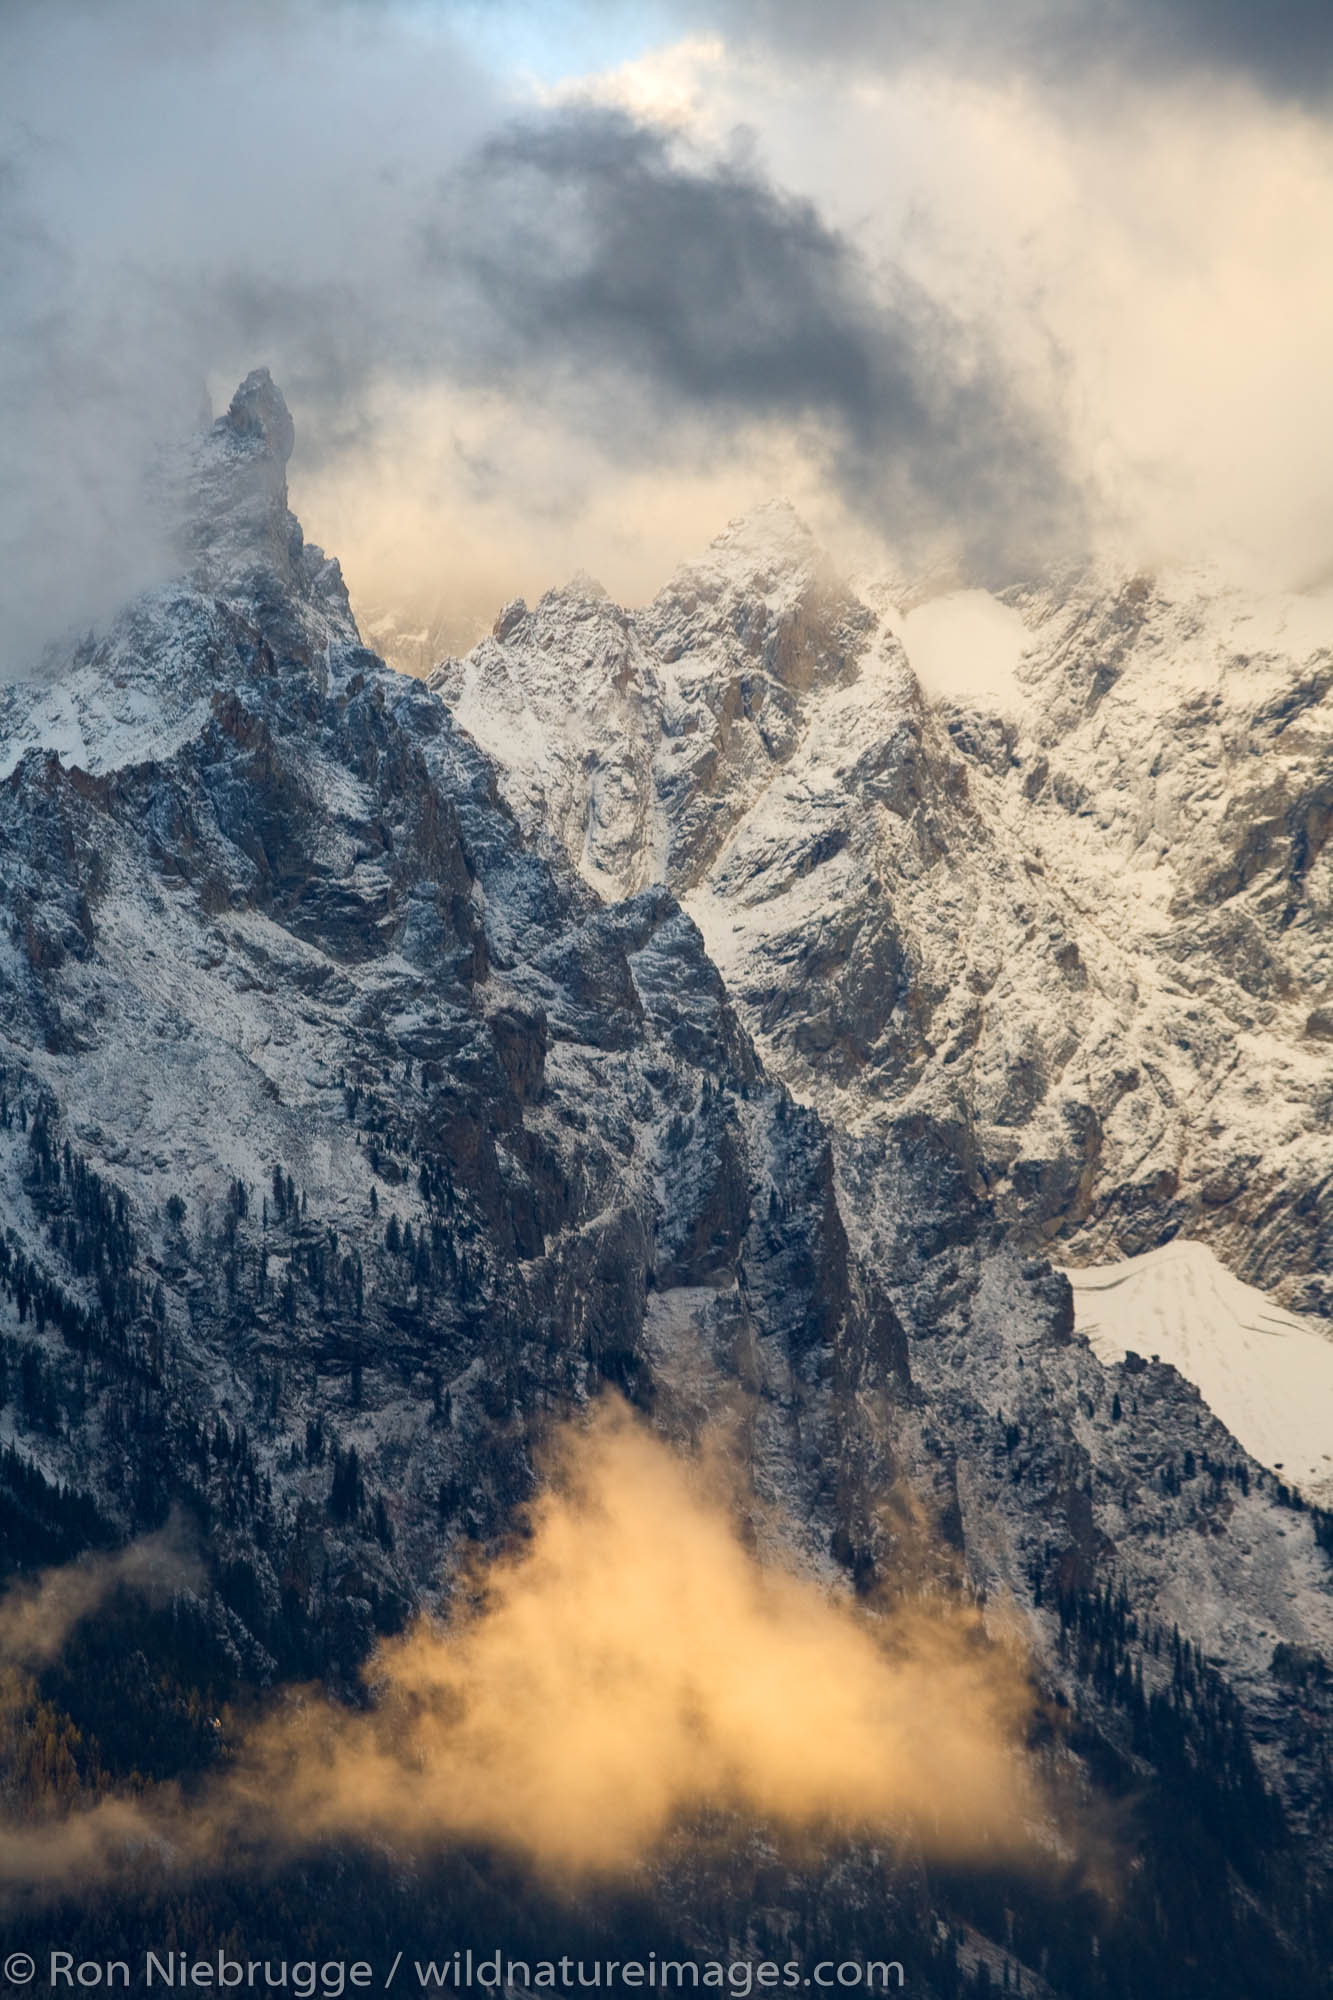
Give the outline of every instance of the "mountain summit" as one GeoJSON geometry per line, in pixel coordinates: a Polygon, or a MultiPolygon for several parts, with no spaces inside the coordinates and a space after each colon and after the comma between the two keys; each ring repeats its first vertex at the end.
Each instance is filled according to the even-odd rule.
{"type": "Polygon", "coordinates": [[[107,626],[48,663],[41,678],[0,686],[0,772],[9,771],[29,748],[53,749],[67,763],[97,775],[174,750],[200,725],[216,691],[285,667],[315,669],[322,679],[364,655],[338,564],[305,538],[288,505],[286,466],[294,445],[294,427],[285,402],[266,369],[257,369],[240,386],[226,414],[176,455],[164,478],[179,511],[172,530],[173,572],[163,584],[141,596],[107,626]]]}
{"type": "Polygon", "coordinates": [[[189,456],[186,469],[187,519],[184,546],[195,579],[219,590],[249,573],[257,578],[267,574],[286,586],[301,555],[300,529],[287,507],[286,466],[295,444],[294,426],[287,406],[266,368],[253,371],[239,387],[226,413],[210,428],[189,456]]]}

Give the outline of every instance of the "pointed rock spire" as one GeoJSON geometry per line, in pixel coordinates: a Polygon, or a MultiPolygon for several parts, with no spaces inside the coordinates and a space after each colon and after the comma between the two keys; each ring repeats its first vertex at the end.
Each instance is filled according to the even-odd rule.
{"type": "Polygon", "coordinates": [[[222,423],[238,438],[259,440],[285,467],[294,447],[295,433],[293,421],[284,399],[265,366],[251,371],[234,395],[222,423]]]}

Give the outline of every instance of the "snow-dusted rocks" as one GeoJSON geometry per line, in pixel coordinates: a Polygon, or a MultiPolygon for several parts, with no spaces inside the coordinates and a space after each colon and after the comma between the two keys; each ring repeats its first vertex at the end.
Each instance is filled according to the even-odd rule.
{"type": "Polygon", "coordinates": [[[162,471],[163,484],[177,495],[179,574],[131,604],[103,633],[91,633],[64,657],[50,658],[33,679],[0,685],[0,775],[6,775],[31,748],[55,752],[66,765],[101,774],[128,763],[168,757],[199,730],[216,689],[293,665],[321,673],[362,651],[338,564],[305,539],[287,504],[285,469],[293,444],[292,419],[267,370],[259,369],[242,384],[227,413],[162,471]]]}
{"type": "Polygon", "coordinates": [[[878,586],[875,615],[836,581],[793,515],[779,508],[733,528],[638,614],[571,587],[435,677],[435,685],[502,765],[505,791],[529,825],[556,835],[590,880],[611,891],[661,879],[683,896],[764,1054],[786,1081],[845,1129],[923,1118],[950,1135],[971,1187],[1032,1244],[1060,1242],[1071,1261],[1141,1251],[1181,1230],[1214,1244],[1235,1270],[1303,1311],[1326,1312],[1333,1203],[1329,826],[1333,818],[1333,601],[1250,599],[1207,580],[1079,575],[1003,603],[974,592],[913,601],[905,617],[878,586]]]}
{"type": "Polygon", "coordinates": [[[430,679],[463,724],[497,757],[506,796],[533,838],[556,837],[593,885],[612,895],[662,880],[679,893],[700,879],[738,819],[753,807],[801,740],[814,698],[851,678],[874,620],[842,585],[790,507],[778,504],[735,526],[704,559],[688,566],[640,613],[622,611],[594,580],[582,574],[529,610],[521,599],[505,607],[492,634],[463,661],[446,661],[430,679]]]}

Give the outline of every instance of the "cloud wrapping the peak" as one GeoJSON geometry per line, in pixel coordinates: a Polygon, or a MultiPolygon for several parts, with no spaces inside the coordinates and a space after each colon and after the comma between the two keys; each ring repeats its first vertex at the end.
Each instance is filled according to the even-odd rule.
{"type": "MultiPolygon", "coordinates": [[[[382,401],[450,389],[463,399],[501,398],[601,455],[607,480],[651,465],[687,475],[745,454],[754,428],[795,432],[850,506],[897,534],[949,535],[973,559],[1009,561],[1073,512],[1051,423],[1020,407],[998,358],[886,263],[873,269],[808,199],[780,190],[738,144],[707,148],[591,104],[524,104],[475,61],[450,10],[298,4],[218,10],[131,0],[108,9],[16,7],[0,24],[0,105],[15,136],[0,182],[0,238],[9,280],[0,301],[0,410],[6,422],[12,480],[0,510],[0,615],[9,670],[31,667],[45,634],[98,618],[165,565],[165,524],[151,502],[155,454],[193,421],[204,381],[222,398],[256,362],[269,365],[297,415],[300,472],[377,467],[382,401]]],[[[550,511],[579,503],[559,490],[521,503],[550,511]]]]}
{"type": "Polygon", "coordinates": [[[621,596],[642,596],[733,513],[784,490],[855,559],[954,563],[973,581],[1007,580],[1119,536],[1141,561],[1238,550],[1291,577],[1319,571],[1333,539],[1333,483],[1309,445],[1328,410],[1333,129],[1326,111],[1333,15],[1294,0],[1262,14],[1239,0],[1025,0],[1000,8],[976,1],[677,0],[657,21],[708,37],[648,50],[623,6],[571,5],[571,45],[611,50],[606,71],[539,87],[520,70],[540,9],[336,0],[15,3],[0,12],[0,263],[0,406],[10,475],[0,499],[0,672],[32,671],[46,637],[98,621],[171,563],[159,455],[196,421],[204,383],[220,403],[256,363],[269,365],[297,419],[291,490],[308,532],[342,556],[354,597],[462,631],[585,565],[621,596]]]}

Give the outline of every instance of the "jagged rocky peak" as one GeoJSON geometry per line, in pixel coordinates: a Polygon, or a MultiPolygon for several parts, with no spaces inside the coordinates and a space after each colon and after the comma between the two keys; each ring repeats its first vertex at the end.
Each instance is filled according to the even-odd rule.
{"type": "Polygon", "coordinates": [[[532,611],[518,598],[503,608],[491,635],[464,659],[443,662],[430,683],[503,765],[509,801],[534,838],[555,838],[599,890],[618,895],[663,880],[679,891],[692,887],[734,824],[800,742],[816,694],[855,683],[878,625],[834,567],[792,505],[779,500],[732,522],[702,557],[681,567],[649,606],[625,610],[585,575],[544,596],[532,611]]]}
{"type": "Polygon", "coordinates": [[[364,654],[338,563],[305,538],[288,505],[286,466],[296,441],[292,415],[267,369],[258,368],[242,382],[225,415],[173,455],[164,472],[163,501],[172,508],[170,572],[161,584],[135,598],[102,631],[91,633],[63,657],[53,656],[42,679],[0,687],[0,776],[31,750],[54,750],[68,763],[98,774],[140,757],[167,755],[193,726],[215,693],[254,676],[319,662],[322,673],[351,671],[364,654]]]}
{"type": "Polygon", "coordinates": [[[253,369],[239,386],[226,412],[187,451],[181,476],[179,544],[182,578],[197,590],[221,599],[274,603],[274,592],[291,592],[304,601],[315,595],[349,627],[352,617],[338,562],[305,540],[299,521],[289,509],[286,468],[296,446],[295,424],[284,398],[266,366],[253,369]]]}
{"type": "Polygon", "coordinates": [[[775,681],[796,694],[820,683],[850,678],[874,628],[874,618],[835,569],[826,552],[790,503],[779,499],[733,520],[702,557],[681,566],[640,617],[641,630],[669,664],[722,644],[734,660],[760,665],[775,681]]]}
{"type": "Polygon", "coordinates": [[[602,582],[586,570],[580,568],[572,576],[560,594],[567,599],[588,604],[610,601],[609,594],[602,582]]]}
{"type": "MultiPolygon", "coordinates": [[[[577,672],[569,679],[568,696],[576,707],[594,698],[606,672],[617,673],[623,667],[631,626],[631,615],[612,600],[603,583],[581,568],[564,583],[546,590],[533,608],[522,595],[507,601],[495,619],[488,639],[518,655],[534,650],[546,654],[554,649],[568,660],[577,651],[577,672]]],[[[434,670],[437,682],[453,663],[446,661],[434,670]]]]}
{"type": "Polygon", "coordinates": [[[711,540],[709,555],[682,566],[682,573],[700,567],[712,557],[726,560],[734,569],[747,569],[762,588],[764,571],[793,570],[802,565],[820,569],[828,568],[829,556],[793,504],[784,497],[776,497],[728,521],[727,527],[711,540]]]}
{"type": "Polygon", "coordinates": [[[438,684],[503,768],[502,785],[522,820],[556,838],[605,894],[663,879],[685,899],[772,1069],[837,1120],[924,1119],[946,1134],[971,1186],[1014,1228],[1080,1262],[1140,1253],[1178,1232],[1210,1242],[1229,1267],[1301,1312],[1331,1312],[1328,1020],[1333,1011],[1332,591],[1262,596],[1205,573],[1141,575],[1107,561],[994,597],[975,589],[871,590],[878,620],[836,576],[795,511],[781,503],[732,524],[697,561],[684,565],[616,643],[635,669],[622,699],[585,702],[587,648],[550,634],[506,649],[503,676],[482,647],[438,684]]]}
{"type": "Polygon", "coordinates": [[[239,438],[257,441],[284,464],[290,459],[295,444],[295,428],[285,400],[265,366],[253,369],[238,388],[224,417],[218,424],[239,438]]]}
{"type": "Polygon", "coordinates": [[[491,636],[498,641],[502,642],[522,624],[529,614],[529,609],[525,598],[520,595],[506,602],[493,623],[491,636]]]}
{"type": "Polygon", "coordinates": [[[295,426],[283,397],[265,367],[252,370],[238,389],[228,409],[198,443],[186,470],[184,557],[193,579],[204,589],[228,591],[268,574],[284,587],[292,581],[302,548],[301,532],[287,505],[286,467],[295,445],[295,426]]]}

